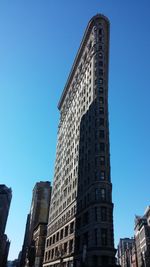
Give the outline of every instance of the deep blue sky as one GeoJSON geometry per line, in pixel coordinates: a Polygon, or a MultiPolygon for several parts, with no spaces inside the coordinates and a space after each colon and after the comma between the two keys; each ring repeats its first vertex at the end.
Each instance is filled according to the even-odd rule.
{"type": "Polygon", "coordinates": [[[90,18],[97,13],[102,13],[109,17],[111,24],[110,55],[109,98],[110,126],[111,161],[113,189],[113,200],[115,205],[114,214],[115,242],[117,244],[120,237],[133,236],[134,214],[143,214],[146,206],[150,204],[150,159],[149,155],[150,151],[150,17],[149,13],[150,7],[150,0],[75,0],[0,0],[0,7],[0,182],[12,187],[13,197],[7,227],[7,233],[11,241],[10,259],[16,258],[22,245],[27,213],[29,212],[33,187],[36,182],[42,180],[52,180],[53,176],[57,135],[57,129],[59,114],[57,108],[57,104],[64,86],[85,29],[90,18]]]}

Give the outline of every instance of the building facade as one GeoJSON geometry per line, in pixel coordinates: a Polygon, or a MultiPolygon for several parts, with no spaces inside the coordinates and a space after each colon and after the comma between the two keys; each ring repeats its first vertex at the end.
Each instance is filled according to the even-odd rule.
{"type": "Polygon", "coordinates": [[[2,184],[0,186],[0,266],[5,267],[7,260],[6,256],[8,256],[9,249],[10,243],[5,234],[5,230],[8,217],[11,200],[12,196],[12,191],[10,187],[9,189],[6,185],[2,184]]]}
{"type": "Polygon", "coordinates": [[[20,267],[24,267],[26,262],[27,251],[29,240],[29,232],[30,218],[30,214],[28,214],[27,217],[25,230],[24,239],[22,247],[20,260],[19,265],[20,267]]]}
{"type": "Polygon", "coordinates": [[[29,233],[29,245],[33,238],[33,234],[34,230],[40,222],[41,223],[47,223],[48,219],[49,212],[49,208],[51,195],[51,187],[50,182],[47,181],[45,182],[42,181],[37,183],[36,184],[33,190],[32,202],[31,205],[30,214],[29,233]]]}
{"type": "Polygon", "coordinates": [[[133,265],[135,265],[136,257],[134,252],[135,246],[135,242],[134,238],[121,238],[118,247],[118,262],[121,267],[138,267],[133,265]]]}
{"type": "Polygon", "coordinates": [[[131,267],[138,267],[137,260],[137,254],[135,242],[132,248],[131,262],[131,267]]]}
{"type": "Polygon", "coordinates": [[[43,263],[44,255],[45,243],[47,232],[47,223],[40,223],[35,229],[33,235],[33,239],[35,243],[35,258],[34,267],[42,267],[43,263]]]}
{"type": "Polygon", "coordinates": [[[6,185],[2,184],[0,186],[0,238],[2,237],[5,232],[6,225],[9,211],[12,195],[12,191],[10,187],[9,189],[6,185]]]}
{"type": "Polygon", "coordinates": [[[109,133],[108,110],[108,78],[109,56],[109,21],[104,15],[97,15],[90,20],[84,35],[68,79],[60,100],[58,106],[60,113],[60,120],[58,132],[58,137],[55,170],[50,209],[44,260],[43,267],[72,266],[81,266],[96,267],[115,266],[115,260],[114,238],[113,227],[113,216],[112,187],[110,171],[109,133]]]}
{"type": "Polygon", "coordinates": [[[150,265],[150,205],[146,210],[144,216],[136,216],[135,223],[135,240],[136,244],[137,256],[138,267],[149,267],[150,265]]]}
{"type": "Polygon", "coordinates": [[[10,245],[10,240],[9,242],[8,238],[6,234],[4,234],[2,240],[1,246],[1,250],[0,252],[2,256],[1,258],[1,262],[0,266],[3,267],[7,267],[7,261],[10,245]]]}
{"type": "Polygon", "coordinates": [[[28,267],[32,266],[37,267],[42,267],[43,257],[39,259],[39,250],[38,246],[39,246],[41,241],[42,242],[44,242],[43,249],[44,250],[46,234],[45,232],[45,236],[41,236],[41,231],[36,232],[39,226],[40,228],[40,225],[46,225],[45,228],[47,229],[48,218],[49,214],[49,208],[51,196],[51,186],[50,182],[47,181],[45,182],[42,181],[37,183],[36,184],[33,190],[32,201],[31,206],[30,213],[27,217],[27,221],[26,226],[24,241],[22,249],[22,254],[20,262],[20,267],[24,267],[24,266],[28,267]],[[40,239],[40,243],[36,240],[40,239]],[[36,235],[39,233],[39,236],[36,235]]]}

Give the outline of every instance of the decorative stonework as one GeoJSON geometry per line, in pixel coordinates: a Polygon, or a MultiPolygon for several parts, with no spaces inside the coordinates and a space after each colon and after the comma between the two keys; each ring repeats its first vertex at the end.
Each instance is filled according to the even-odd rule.
{"type": "Polygon", "coordinates": [[[109,21],[103,16],[97,15],[90,21],[86,30],[75,60],[64,90],[58,106],[60,111],[60,121],[59,125],[55,169],[52,196],[49,216],[49,220],[44,262],[44,267],[58,265],[67,266],[72,264],[77,267],[85,260],[88,267],[102,266],[106,263],[110,265],[115,263],[115,255],[113,235],[113,217],[112,188],[110,177],[109,136],[108,113],[108,72],[109,40],[109,21]]]}

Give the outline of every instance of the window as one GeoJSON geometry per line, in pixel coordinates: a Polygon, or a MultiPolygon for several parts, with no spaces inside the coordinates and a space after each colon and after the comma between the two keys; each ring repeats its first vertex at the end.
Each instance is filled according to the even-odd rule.
{"type": "Polygon", "coordinates": [[[83,214],[83,225],[87,225],[89,222],[89,216],[88,212],[87,212],[83,214]]]}
{"type": "Polygon", "coordinates": [[[67,242],[65,242],[64,245],[64,253],[67,253],[67,242]]]}
{"type": "Polygon", "coordinates": [[[102,199],[103,201],[106,200],[106,189],[102,188],[100,190],[101,201],[102,199]]]}
{"type": "Polygon", "coordinates": [[[60,239],[64,238],[63,237],[63,228],[60,233],[60,239]]]}
{"type": "Polygon", "coordinates": [[[105,136],[104,130],[100,130],[100,138],[104,138],[105,136]]]}
{"type": "Polygon", "coordinates": [[[83,239],[83,244],[87,246],[88,248],[88,232],[86,232],[85,234],[84,232],[83,239]]]}
{"type": "Polygon", "coordinates": [[[101,165],[105,165],[105,158],[106,157],[102,156],[100,158],[100,163],[101,165]]]}
{"type": "Polygon", "coordinates": [[[102,230],[101,228],[101,242],[102,246],[107,246],[107,229],[103,228],[102,230]]]}
{"type": "Polygon", "coordinates": [[[96,247],[97,245],[97,229],[94,230],[95,242],[96,247]]]}
{"type": "Polygon", "coordinates": [[[51,257],[53,260],[54,253],[54,249],[52,249],[51,257]]]}
{"type": "Polygon", "coordinates": [[[88,49],[90,50],[92,46],[92,41],[90,41],[88,45],[88,49]]]}
{"type": "Polygon", "coordinates": [[[100,200],[100,193],[99,188],[96,188],[95,191],[95,200],[100,200]]]}
{"type": "Polygon", "coordinates": [[[55,256],[58,257],[58,252],[59,254],[58,248],[57,246],[55,249],[55,256]]]}
{"type": "Polygon", "coordinates": [[[95,212],[95,220],[96,222],[98,218],[97,213],[98,211],[96,206],[94,210],[95,212]]]}
{"type": "Polygon", "coordinates": [[[105,207],[101,207],[101,221],[104,221],[102,222],[107,221],[107,208],[105,207]]]}
{"type": "Polygon", "coordinates": [[[105,144],[104,143],[100,143],[100,151],[104,152],[105,150],[105,144]]]}
{"type": "Polygon", "coordinates": [[[102,34],[102,29],[98,29],[100,30],[98,31],[101,36],[102,34]]]}
{"type": "Polygon", "coordinates": [[[101,66],[103,66],[103,61],[100,61],[99,64],[101,66]]]}
{"type": "Polygon", "coordinates": [[[68,226],[66,226],[65,229],[65,237],[68,236],[68,226]]]}
{"type": "Polygon", "coordinates": [[[73,221],[70,225],[70,234],[72,234],[74,230],[74,223],[73,221]]]}
{"type": "Polygon", "coordinates": [[[104,79],[100,78],[100,84],[103,84],[103,80],[104,79]]]}
{"type": "Polygon", "coordinates": [[[103,87],[100,87],[99,89],[99,93],[103,94],[104,90],[103,87]]]}
{"type": "Polygon", "coordinates": [[[48,261],[50,259],[50,255],[51,251],[49,249],[48,254],[48,261]]]}
{"type": "Polygon", "coordinates": [[[45,261],[47,261],[47,251],[45,254],[45,261]]]}
{"type": "Polygon", "coordinates": [[[55,234],[53,237],[53,245],[55,242],[55,234]]]}
{"type": "Polygon", "coordinates": [[[70,240],[69,243],[69,252],[71,253],[73,250],[73,240],[70,240]]]}
{"type": "Polygon", "coordinates": [[[47,248],[49,245],[49,239],[47,239],[46,244],[47,248]]]}
{"type": "Polygon", "coordinates": [[[59,232],[57,232],[56,237],[56,242],[59,241],[59,232]]]}
{"type": "Polygon", "coordinates": [[[104,119],[102,118],[100,118],[100,126],[104,126],[104,119]]]}
{"type": "Polygon", "coordinates": [[[84,62],[85,61],[87,57],[87,53],[85,53],[83,57],[84,62]]]}
{"type": "Polygon", "coordinates": [[[100,107],[100,108],[99,111],[100,109],[100,114],[104,114],[104,107],[100,107]]]}
{"type": "Polygon", "coordinates": [[[100,173],[100,179],[103,180],[105,179],[105,173],[106,172],[102,171],[100,173]]]}
{"type": "Polygon", "coordinates": [[[103,75],[103,69],[99,69],[99,74],[102,75],[103,75]]]}
{"type": "Polygon", "coordinates": [[[99,55],[102,59],[103,55],[100,51],[99,55]]]}
{"type": "Polygon", "coordinates": [[[79,71],[83,70],[82,69],[82,62],[79,67],[79,71]]]}
{"type": "Polygon", "coordinates": [[[100,97],[100,104],[103,104],[104,102],[104,98],[102,97],[100,97]]]}

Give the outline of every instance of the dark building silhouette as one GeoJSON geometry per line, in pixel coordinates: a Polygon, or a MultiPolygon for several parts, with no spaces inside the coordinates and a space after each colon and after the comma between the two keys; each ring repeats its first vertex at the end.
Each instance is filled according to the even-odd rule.
{"type": "Polygon", "coordinates": [[[4,234],[6,226],[8,216],[10,205],[11,200],[12,196],[12,191],[10,187],[9,189],[6,185],[2,184],[0,186],[0,239],[3,234],[4,234]]]}
{"type": "Polygon", "coordinates": [[[28,214],[27,217],[26,226],[25,231],[24,240],[21,253],[20,262],[19,264],[20,266],[21,267],[25,266],[26,258],[27,254],[27,250],[29,243],[29,232],[30,218],[30,214],[28,214]]]}
{"type": "Polygon", "coordinates": [[[8,267],[19,267],[18,263],[18,259],[16,259],[12,261],[8,261],[7,266],[8,267]]]}
{"type": "Polygon", "coordinates": [[[65,267],[69,266],[77,267],[81,266],[92,267],[102,267],[115,266],[114,232],[113,227],[113,215],[112,188],[110,168],[109,133],[108,110],[108,79],[109,57],[109,21],[104,15],[97,15],[90,20],[84,35],[68,79],[60,100],[58,106],[60,113],[60,120],[58,132],[58,138],[54,178],[46,242],[44,262],[43,267],[49,266],[53,267],[61,266],[65,267]]]}
{"type": "Polygon", "coordinates": [[[7,267],[7,261],[10,245],[10,241],[8,239],[7,235],[4,234],[2,239],[1,242],[2,242],[1,245],[1,251],[0,251],[2,256],[1,258],[1,262],[0,267],[7,267]]]}
{"type": "Polygon", "coordinates": [[[6,235],[5,236],[5,231],[8,215],[11,201],[12,195],[12,191],[10,187],[9,189],[6,185],[2,184],[0,186],[0,265],[1,267],[5,267],[7,262],[7,258],[6,258],[8,255],[10,243],[6,235]]]}

